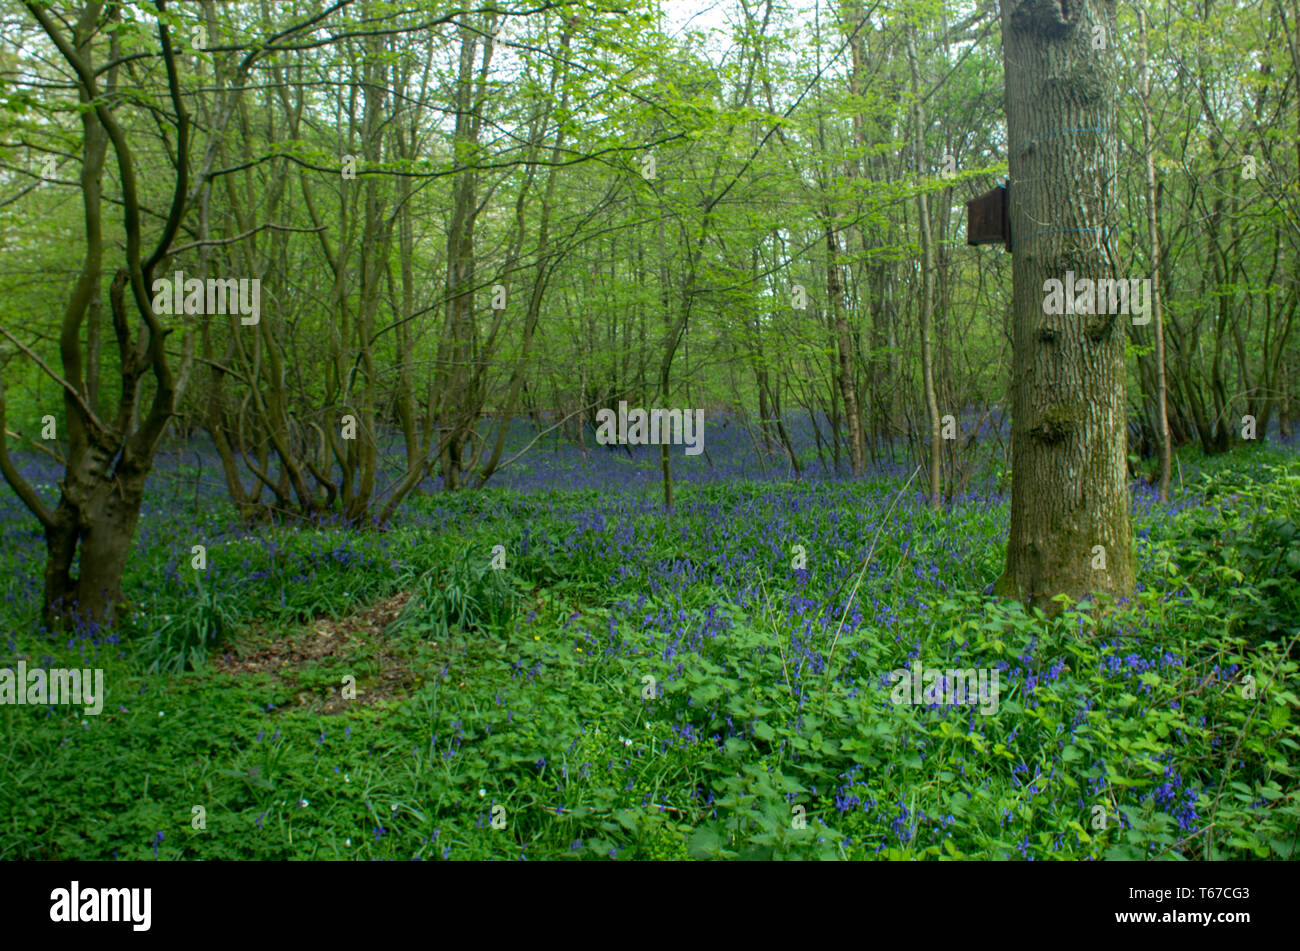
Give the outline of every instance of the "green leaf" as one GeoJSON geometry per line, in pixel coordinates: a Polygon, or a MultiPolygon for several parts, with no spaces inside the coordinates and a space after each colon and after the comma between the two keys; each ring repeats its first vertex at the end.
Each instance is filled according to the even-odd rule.
{"type": "Polygon", "coordinates": [[[687,851],[692,857],[702,859],[711,857],[721,848],[722,840],[717,832],[709,826],[701,826],[691,835],[687,842],[687,851]]]}

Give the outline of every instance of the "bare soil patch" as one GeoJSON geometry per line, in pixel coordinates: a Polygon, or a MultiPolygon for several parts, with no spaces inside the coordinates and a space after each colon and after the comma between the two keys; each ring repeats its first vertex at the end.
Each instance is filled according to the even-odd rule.
{"type": "Polygon", "coordinates": [[[336,714],[358,705],[370,706],[405,693],[417,680],[410,657],[390,647],[382,633],[397,617],[411,596],[409,592],[399,592],[344,618],[318,618],[291,635],[271,634],[255,625],[224,654],[212,659],[213,668],[233,675],[269,674],[287,685],[301,688],[295,693],[299,705],[324,714],[336,714]],[[342,699],[342,677],[348,673],[356,677],[357,695],[354,700],[342,699]],[[321,689],[321,672],[333,670],[339,674],[328,688],[321,689]]]}

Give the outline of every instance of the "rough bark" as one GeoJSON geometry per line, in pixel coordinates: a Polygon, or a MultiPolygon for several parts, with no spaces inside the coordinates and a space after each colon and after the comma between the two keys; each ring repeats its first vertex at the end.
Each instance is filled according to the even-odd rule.
{"type": "Polygon", "coordinates": [[[1118,325],[1125,315],[1045,314],[1045,281],[1065,279],[1067,270],[1091,278],[1114,277],[1106,229],[1116,224],[1111,193],[1117,166],[1114,0],[1084,0],[1066,5],[1057,0],[1010,0],[1002,8],[1009,152],[1010,220],[1013,248],[1012,501],[1007,563],[996,589],[1051,612],[1058,608],[1050,599],[1062,593],[1076,600],[1095,594],[1125,597],[1132,593],[1134,579],[1126,473],[1125,336],[1118,325]],[[1098,25],[1104,30],[1105,49],[1093,48],[1098,25]],[[1104,567],[1098,567],[1096,545],[1104,550],[1104,567]]]}

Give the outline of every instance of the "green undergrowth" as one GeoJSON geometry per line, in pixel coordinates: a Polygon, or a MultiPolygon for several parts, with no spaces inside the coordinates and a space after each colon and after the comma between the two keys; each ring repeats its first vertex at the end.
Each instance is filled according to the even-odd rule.
{"type": "Polygon", "coordinates": [[[1297,856],[1297,651],[1300,622],[1300,469],[1292,456],[1262,452],[1203,462],[1169,505],[1135,505],[1139,591],[1128,605],[1069,605],[1052,621],[986,594],[1001,567],[1007,504],[973,501],[935,515],[910,493],[896,479],[832,486],[733,484],[681,488],[677,513],[666,521],[648,497],[500,492],[416,500],[415,512],[453,514],[442,531],[415,518],[384,533],[275,529],[210,545],[206,573],[190,569],[185,546],[158,546],[128,577],[128,596],[139,599],[119,645],[20,644],[26,658],[103,667],[108,695],[98,717],[67,707],[0,706],[0,859],[916,858],[1289,859],[1297,856]],[[411,594],[397,615],[341,657],[308,660],[282,673],[218,670],[212,659],[308,632],[315,618],[342,619],[397,591],[411,594]],[[999,670],[997,706],[896,703],[893,670],[999,670]],[[404,666],[401,688],[373,703],[337,704],[349,673],[365,692],[394,661],[404,666]],[[138,581],[184,559],[174,581],[144,596],[138,581]]]}

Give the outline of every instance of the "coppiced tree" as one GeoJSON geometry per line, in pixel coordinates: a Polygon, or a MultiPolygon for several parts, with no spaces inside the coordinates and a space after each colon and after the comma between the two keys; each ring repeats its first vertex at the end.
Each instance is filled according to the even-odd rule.
{"type": "MultiPolygon", "coordinates": [[[[28,0],[24,6],[58,53],[80,104],[81,191],[85,241],[81,272],[63,308],[59,338],[60,373],[6,332],[62,389],[67,449],[57,504],[51,509],[20,473],[0,437],[0,473],[43,527],[47,551],[42,618],[50,630],[76,622],[111,623],[122,597],[122,574],[141,510],[145,483],[166,426],[170,423],[181,385],[164,343],[171,330],[153,310],[154,273],[166,258],[190,199],[191,122],[180,88],[178,57],[161,1],[156,27],[171,113],[156,119],[169,127],[174,150],[169,213],[152,242],[144,234],[136,155],[130,133],[119,113],[121,103],[106,96],[100,77],[106,66],[111,84],[121,51],[115,42],[105,43],[100,30],[117,17],[117,9],[98,2],[84,4],[67,27],[44,5],[28,0]],[[120,180],[125,250],[113,276],[109,298],[117,354],[117,405],[108,407],[91,403],[87,367],[100,357],[83,339],[84,323],[101,286],[105,252],[103,174],[110,145],[120,180]]],[[[4,430],[5,404],[0,396],[0,430],[4,430]]]]}

